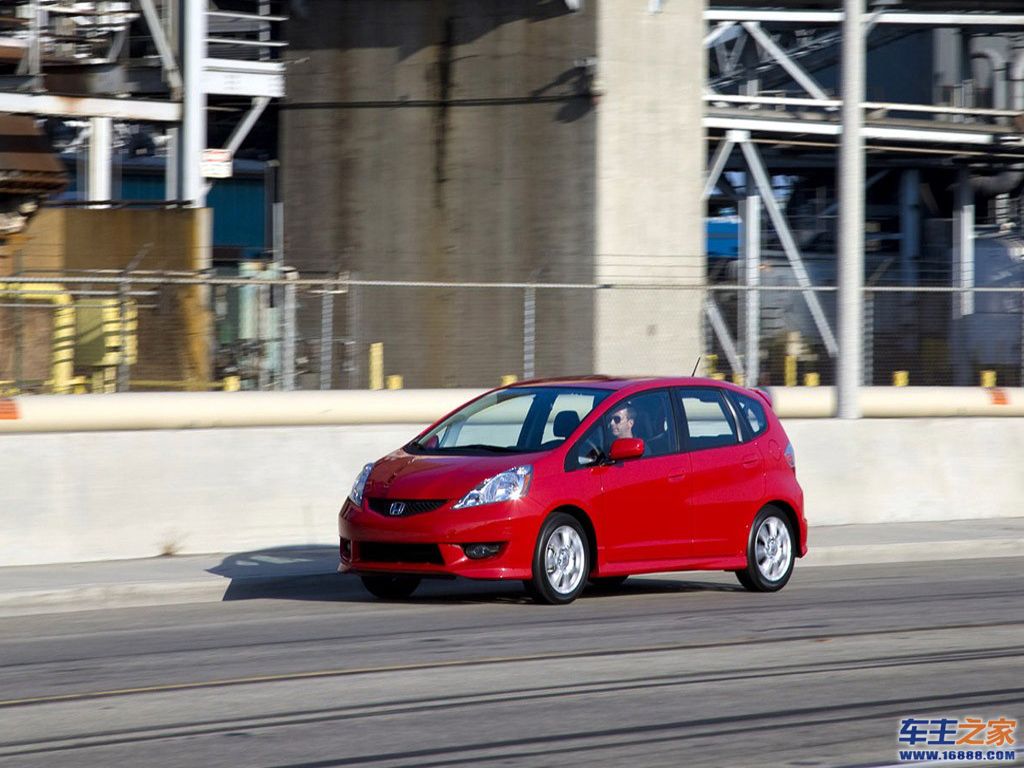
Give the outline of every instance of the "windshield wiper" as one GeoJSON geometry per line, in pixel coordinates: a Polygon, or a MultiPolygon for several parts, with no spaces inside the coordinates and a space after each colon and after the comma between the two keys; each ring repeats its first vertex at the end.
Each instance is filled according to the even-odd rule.
{"type": "Polygon", "coordinates": [[[497,453],[518,453],[525,452],[520,449],[515,447],[500,446],[481,444],[468,444],[466,445],[441,447],[431,450],[449,452],[468,450],[480,450],[497,453]]]}

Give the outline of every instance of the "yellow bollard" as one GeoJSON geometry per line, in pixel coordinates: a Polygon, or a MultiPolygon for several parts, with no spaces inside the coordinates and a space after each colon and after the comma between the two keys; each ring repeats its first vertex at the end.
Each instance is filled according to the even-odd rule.
{"type": "Polygon", "coordinates": [[[226,376],[223,381],[223,391],[230,392],[240,391],[241,388],[240,383],[240,377],[236,375],[232,376],[226,376]]]}
{"type": "Polygon", "coordinates": [[[997,386],[997,374],[995,370],[982,370],[980,374],[980,384],[982,387],[991,388],[997,386]]]}
{"type": "Polygon", "coordinates": [[[702,356],[705,364],[705,375],[709,378],[715,379],[716,375],[718,357],[715,353],[702,356]]]}
{"type": "Polygon", "coordinates": [[[797,357],[794,355],[786,355],[784,359],[784,386],[791,387],[797,386],[798,375],[797,364],[797,357]]]}
{"type": "Polygon", "coordinates": [[[904,387],[909,385],[909,372],[905,370],[893,371],[893,386],[900,387],[904,387]]]}
{"type": "Polygon", "coordinates": [[[400,375],[388,375],[386,378],[386,389],[391,390],[398,390],[403,388],[403,377],[400,375]]]}
{"type": "Polygon", "coordinates": [[[735,384],[739,386],[743,386],[745,378],[743,372],[737,372],[733,374],[732,381],[735,384]]]}
{"type": "Polygon", "coordinates": [[[500,379],[500,386],[508,386],[517,382],[519,378],[514,374],[510,374],[506,375],[502,375],[500,379]]]}
{"type": "Polygon", "coordinates": [[[820,385],[820,377],[819,373],[815,372],[809,372],[804,374],[804,386],[811,387],[816,387],[820,385]]]}
{"type": "Polygon", "coordinates": [[[377,342],[369,345],[369,389],[374,390],[384,389],[383,359],[383,343],[377,342]]]}

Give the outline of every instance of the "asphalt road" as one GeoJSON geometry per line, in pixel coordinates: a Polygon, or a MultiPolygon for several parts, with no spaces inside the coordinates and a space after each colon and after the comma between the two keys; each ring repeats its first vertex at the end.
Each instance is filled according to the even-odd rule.
{"type": "Polygon", "coordinates": [[[745,594],[728,574],[687,574],[671,580],[635,578],[616,591],[592,592],[565,608],[532,605],[513,586],[433,582],[406,604],[372,602],[352,578],[295,580],[283,587],[256,588],[225,603],[143,609],[95,611],[0,619],[0,764],[22,766],[370,766],[801,766],[875,766],[896,764],[900,717],[1024,716],[1024,558],[880,566],[798,568],[791,585],[776,595],[745,594]]]}

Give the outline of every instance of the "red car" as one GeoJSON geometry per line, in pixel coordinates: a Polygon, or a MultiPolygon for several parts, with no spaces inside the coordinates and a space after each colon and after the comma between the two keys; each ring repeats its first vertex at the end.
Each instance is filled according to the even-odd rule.
{"type": "Polygon", "coordinates": [[[618,585],[631,574],[688,570],[729,570],[751,591],[776,591],[789,581],[795,558],[806,554],[807,529],[793,449],[765,394],[722,382],[695,378],[643,378],[588,377],[527,382],[487,392],[436,423],[407,445],[362,470],[339,514],[341,572],[358,572],[370,593],[391,600],[411,596],[423,576],[522,580],[539,601],[559,604],[573,601],[588,583],[618,585]]]}

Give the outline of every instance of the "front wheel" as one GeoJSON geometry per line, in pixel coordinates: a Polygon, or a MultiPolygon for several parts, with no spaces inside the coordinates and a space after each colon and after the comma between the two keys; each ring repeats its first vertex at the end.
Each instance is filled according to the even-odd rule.
{"type": "Polygon", "coordinates": [[[533,576],[529,584],[532,595],[539,602],[551,604],[566,604],[572,602],[585,588],[590,567],[589,545],[586,533],[580,523],[573,516],[563,513],[557,513],[546,519],[538,537],[533,560],[533,576]]]}
{"type": "Polygon", "coordinates": [[[736,572],[737,577],[742,586],[751,591],[762,592],[771,592],[781,590],[790,579],[794,564],[793,533],[785,516],[780,510],[774,507],[766,507],[759,512],[752,525],[747,550],[747,568],[736,572]]]}
{"type": "Polygon", "coordinates": [[[363,585],[371,594],[380,599],[389,600],[399,600],[409,598],[420,584],[420,577],[401,574],[373,574],[367,573],[360,576],[363,585]]]}

